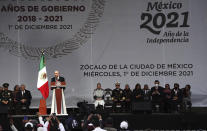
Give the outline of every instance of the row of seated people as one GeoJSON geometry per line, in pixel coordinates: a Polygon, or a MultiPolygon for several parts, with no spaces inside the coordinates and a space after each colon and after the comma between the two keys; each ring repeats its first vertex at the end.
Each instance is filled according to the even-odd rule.
{"type": "Polygon", "coordinates": [[[22,109],[26,108],[26,112],[29,112],[29,107],[31,103],[32,98],[31,94],[29,90],[26,90],[26,87],[23,83],[21,86],[17,85],[16,84],[13,91],[12,91],[7,88],[9,88],[9,84],[8,83],[4,83],[2,86],[4,87],[0,87],[0,107],[5,110],[1,110],[1,113],[5,112],[5,114],[8,110],[10,111],[14,111],[14,113],[22,113],[22,109]]]}
{"type": "Polygon", "coordinates": [[[113,111],[116,112],[118,106],[121,107],[122,111],[131,111],[132,104],[140,102],[149,102],[152,108],[152,111],[167,112],[174,112],[183,109],[191,109],[191,86],[187,84],[184,88],[180,89],[178,83],[175,83],[173,89],[170,89],[170,85],[166,83],[164,88],[158,85],[160,84],[158,80],[155,80],[154,84],[156,85],[149,89],[148,85],[144,85],[144,87],[142,90],[140,83],[136,84],[134,89],[132,91],[130,88],[128,84],[126,84],[124,89],[120,89],[120,83],[116,83],[115,85],[115,89],[112,90],[108,88],[104,90],[104,89],[101,88],[101,83],[98,83],[96,88],[93,93],[94,99],[95,100],[94,104],[96,108],[99,106],[105,106],[111,104],[112,106],[113,111]]]}

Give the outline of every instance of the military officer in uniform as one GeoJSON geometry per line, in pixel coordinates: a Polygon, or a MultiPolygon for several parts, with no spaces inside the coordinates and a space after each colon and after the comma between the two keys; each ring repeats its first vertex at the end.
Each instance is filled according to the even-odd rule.
{"type": "Polygon", "coordinates": [[[123,105],[123,102],[125,99],[123,92],[123,91],[120,87],[120,83],[116,83],[115,85],[115,89],[112,91],[112,95],[113,105],[112,104],[113,111],[115,111],[116,113],[117,109],[117,105],[121,106],[122,109],[123,105]]]}
{"type": "Polygon", "coordinates": [[[99,105],[101,108],[103,108],[105,103],[104,100],[104,93],[105,95],[104,89],[101,88],[101,83],[97,83],[97,87],[93,92],[93,96],[95,101],[94,104],[96,109],[99,105]]]}
{"type": "Polygon", "coordinates": [[[0,120],[4,120],[2,121],[0,121],[0,123],[3,127],[3,129],[8,129],[9,127],[8,113],[8,109],[12,109],[10,108],[12,104],[12,91],[8,90],[9,84],[7,83],[5,83],[1,86],[3,86],[3,89],[0,94],[0,120]]]}
{"type": "Polygon", "coordinates": [[[9,108],[12,102],[13,97],[11,96],[13,95],[12,91],[8,90],[9,84],[8,83],[4,83],[3,86],[3,91],[1,92],[0,99],[2,105],[7,105],[9,108]]]}

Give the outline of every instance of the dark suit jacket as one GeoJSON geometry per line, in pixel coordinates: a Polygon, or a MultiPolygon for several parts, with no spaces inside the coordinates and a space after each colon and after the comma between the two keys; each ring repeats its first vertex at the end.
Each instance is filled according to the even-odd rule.
{"type": "MultiPolygon", "coordinates": [[[[59,80],[58,78],[57,81],[61,82],[62,83],[66,84],[65,81],[64,77],[59,76],[59,80]]],[[[56,81],[56,79],[54,76],[52,79],[51,77],[51,86],[53,82],[54,84],[56,81]]],[[[65,89],[65,86],[61,87],[61,88],[65,89]]],[[[53,88],[55,87],[51,87],[51,90],[55,89],[53,88]]]]}
{"type": "Polygon", "coordinates": [[[159,95],[157,94],[153,94],[154,91],[156,91],[156,88],[154,87],[151,88],[152,98],[152,100],[158,101],[156,100],[160,101],[163,97],[163,90],[164,88],[160,86],[158,86],[158,89],[157,89],[160,94],[159,95]]]}
{"type": "Polygon", "coordinates": [[[25,92],[22,96],[22,91],[20,91],[18,92],[16,97],[18,98],[15,98],[19,101],[23,99],[24,99],[28,100],[26,101],[26,105],[29,106],[31,103],[32,98],[31,94],[29,90],[25,90],[25,92]]]}
{"type": "Polygon", "coordinates": [[[142,89],[134,89],[133,91],[132,98],[133,96],[133,101],[138,102],[138,101],[142,101],[143,99],[143,97],[144,93],[142,89]],[[142,97],[138,98],[135,97],[139,95],[142,95],[140,96],[142,97]]]}
{"type": "MultiPolygon", "coordinates": [[[[64,77],[61,77],[61,75],[57,81],[61,82],[65,82],[65,81],[64,77]]],[[[51,77],[51,82],[56,82],[56,78],[54,76],[52,79],[51,77]]]]}
{"type": "Polygon", "coordinates": [[[177,94],[174,89],[174,87],[171,92],[171,97],[173,100],[173,97],[177,96],[179,98],[175,101],[180,102],[182,102],[182,96],[183,98],[182,94],[182,90],[181,89],[177,89],[177,94]]]}

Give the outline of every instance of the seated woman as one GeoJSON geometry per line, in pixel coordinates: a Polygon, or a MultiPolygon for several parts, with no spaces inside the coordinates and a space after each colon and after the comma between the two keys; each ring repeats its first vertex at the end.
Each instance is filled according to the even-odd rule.
{"type": "Polygon", "coordinates": [[[19,109],[18,111],[20,104],[20,102],[18,100],[17,95],[20,90],[20,89],[19,85],[15,85],[14,87],[13,94],[13,107],[14,113],[18,113],[19,109]]]}
{"type": "Polygon", "coordinates": [[[133,97],[133,101],[136,102],[143,101],[143,97],[144,93],[142,89],[141,90],[141,86],[138,82],[135,86],[135,87],[132,94],[133,94],[132,97],[133,97]]]}
{"type": "Polygon", "coordinates": [[[184,89],[183,90],[183,108],[185,112],[188,108],[190,111],[192,106],[191,99],[191,86],[190,85],[186,85],[184,89]]]}
{"type": "Polygon", "coordinates": [[[124,102],[123,106],[124,104],[124,110],[126,111],[130,111],[131,109],[132,96],[132,92],[128,84],[126,84],[124,90],[123,89],[123,94],[125,98],[124,102]]]}
{"type": "Polygon", "coordinates": [[[164,107],[164,111],[167,113],[171,112],[171,92],[170,85],[169,84],[165,84],[165,87],[163,91],[163,97],[164,107]]]}

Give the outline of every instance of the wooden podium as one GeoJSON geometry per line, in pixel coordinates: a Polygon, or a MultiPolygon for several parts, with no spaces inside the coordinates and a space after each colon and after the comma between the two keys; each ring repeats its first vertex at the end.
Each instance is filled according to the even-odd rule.
{"type": "Polygon", "coordinates": [[[56,115],[68,115],[67,113],[65,101],[64,92],[63,90],[65,89],[65,82],[61,82],[57,81],[59,82],[51,82],[51,88],[53,91],[52,99],[51,110],[51,114],[56,113],[56,115]]]}

